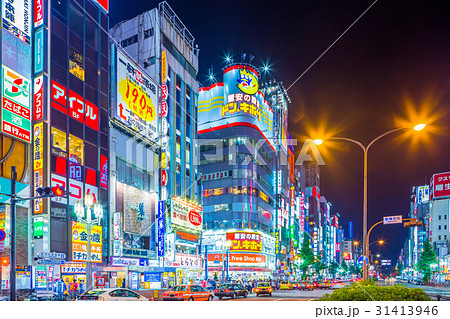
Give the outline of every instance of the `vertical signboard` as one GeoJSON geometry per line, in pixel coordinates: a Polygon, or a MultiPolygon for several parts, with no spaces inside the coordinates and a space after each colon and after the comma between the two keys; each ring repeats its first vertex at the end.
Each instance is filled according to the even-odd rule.
{"type": "Polygon", "coordinates": [[[2,24],[4,29],[9,31],[15,36],[27,44],[31,44],[31,29],[30,22],[32,21],[31,12],[32,7],[30,3],[31,0],[2,0],[2,24]]]}
{"type": "Polygon", "coordinates": [[[31,143],[31,115],[30,106],[31,84],[29,79],[16,72],[2,64],[2,132],[27,143],[31,143]]]}
{"type": "Polygon", "coordinates": [[[72,247],[71,252],[72,250],[72,256],[71,260],[75,262],[86,262],[88,257],[87,240],[88,235],[85,223],[81,223],[72,221],[71,241],[72,247]]]}
{"type": "Polygon", "coordinates": [[[1,50],[2,54],[2,63],[28,78],[32,77],[31,76],[32,63],[31,54],[31,47],[17,38],[7,31],[3,30],[2,35],[2,46],[1,50]]]}
{"type": "MultiPolygon", "coordinates": [[[[43,122],[34,125],[33,142],[33,170],[34,186],[34,190],[43,187],[43,122]]],[[[34,214],[43,213],[43,199],[35,199],[34,201],[33,210],[34,214]]]]}
{"type": "Polygon", "coordinates": [[[34,27],[36,28],[42,25],[43,23],[43,16],[44,12],[43,7],[43,0],[33,0],[34,4],[34,27]]]}
{"type": "Polygon", "coordinates": [[[121,213],[116,211],[113,215],[113,256],[119,256],[121,253],[121,213]]]}
{"type": "Polygon", "coordinates": [[[90,233],[91,233],[90,252],[91,261],[94,263],[101,263],[102,261],[102,226],[94,225],[92,225],[90,233]]]}
{"type": "Polygon", "coordinates": [[[33,117],[34,121],[39,121],[37,120],[43,119],[44,115],[43,102],[44,104],[44,79],[43,75],[39,76],[34,79],[34,89],[33,108],[34,112],[33,113],[33,117]]]}
{"type": "Polygon", "coordinates": [[[157,230],[158,240],[158,257],[160,257],[164,256],[164,201],[159,201],[158,204],[158,226],[157,230]]]}
{"type": "Polygon", "coordinates": [[[33,235],[34,239],[38,239],[43,237],[44,233],[43,230],[44,222],[44,218],[42,217],[36,217],[34,218],[33,219],[33,235]]]}
{"type": "Polygon", "coordinates": [[[34,55],[34,73],[36,74],[42,72],[43,72],[44,64],[44,28],[41,28],[35,32],[34,47],[35,50],[34,55]]]}
{"type": "Polygon", "coordinates": [[[349,239],[353,239],[353,222],[350,221],[348,224],[348,228],[350,229],[348,229],[349,239]]]}

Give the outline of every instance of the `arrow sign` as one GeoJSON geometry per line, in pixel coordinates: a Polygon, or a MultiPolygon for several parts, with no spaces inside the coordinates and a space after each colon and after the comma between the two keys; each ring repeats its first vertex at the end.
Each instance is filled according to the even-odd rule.
{"type": "Polygon", "coordinates": [[[397,215],[395,216],[389,216],[383,217],[383,224],[393,224],[402,223],[402,215],[397,215]]]}
{"type": "Polygon", "coordinates": [[[357,262],[359,265],[363,265],[364,263],[364,259],[366,260],[366,264],[370,263],[369,262],[369,261],[368,257],[367,257],[363,255],[364,256],[360,256],[357,261],[357,262]]]}

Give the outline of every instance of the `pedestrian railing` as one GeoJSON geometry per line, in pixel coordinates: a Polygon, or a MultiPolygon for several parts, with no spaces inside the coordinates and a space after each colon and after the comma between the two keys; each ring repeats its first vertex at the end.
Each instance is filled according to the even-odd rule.
{"type": "Polygon", "coordinates": [[[434,301],[444,301],[442,300],[448,301],[450,300],[450,296],[438,294],[426,294],[429,296],[434,299],[436,300],[434,301]]]}

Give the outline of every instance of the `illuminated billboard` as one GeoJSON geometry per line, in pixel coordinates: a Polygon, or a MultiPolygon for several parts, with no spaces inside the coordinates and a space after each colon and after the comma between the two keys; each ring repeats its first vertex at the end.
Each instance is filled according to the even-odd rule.
{"type": "Polygon", "coordinates": [[[116,106],[114,109],[114,118],[116,123],[123,125],[127,128],[148,138],[150,140],[155,142],[158,137],[158,113],[157,109],[158,101],[158,92],[157,83],[145,73],[146,72],[117,48],[116,61],[116,79],[117,95],[116,106]]]}
{"type": "Polygon", "coordinates": [[[31,9],[32,5],[30,0],[2,0],[2,6],[3,28],[8,31],[21,40],[29,45],[31,42],[31,27],[30,23],[34,22],[33,21],[33,17],[31,15],[31,9]]]}
{"type": "Polygon", "coordinates": [[[450,197],[450,172],[444,172],[446,173],[442,173],[434,174],[431,179],[430,184],[430,194],[432,199],[447,197],[450,197]]]}
{"type": "Polygon", "coordinates": [[[203,209],[200,207],[191,203],[176,197],[172,195],[171,200],[171,219],[172,227],[183,230],[184,229],[191,232],[201,232],[203,227],[203,209]]]}
{"type": "Polygon", "coordinates": [[[233,65],[224,70],[223,77],[223,83],[216,83],[208,87],[201,88],[199,93],[198,104],[198,133],[201,134],[222,129],[233,126],[243,126],[252,127],[261,132],[264,137],[270,141],[273,137],[273,111],[265,99],[263,94],[259,89],[258,76],[258,72],[250,66],[242,65],[233,65]]]}
{"type": "Polygon", "coordinates": [[[416,192],[417,204],[425,203],[429,201],[429,186],[427,185],[423,186],[418,186],[416,192]]]}

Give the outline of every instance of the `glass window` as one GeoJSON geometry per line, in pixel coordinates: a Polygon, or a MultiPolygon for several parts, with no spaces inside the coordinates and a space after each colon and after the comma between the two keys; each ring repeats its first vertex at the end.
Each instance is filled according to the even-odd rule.
{"type": "Polygon", "coordinates": [[[67,151],[66,146],[66,133],[62,131],[55,128],[56,127],[51,127],[51,134],[52,140],[51,142],[53,147],[57,148],[65,152],[67,151]]]}
{"type": "Polygon", "coordinates": [[[57,36],[53,33],[52,34],[51,48],[52,46],[51,55],[51,60],[55,62],[62,66],[66,66],[67,60],[67,46],[66,42],[57,36]]]}
{"type": "Polygon", "coordinates": [[[70,3],[69,12],[69,23],[70,29],[76,33],[80,38],[83,38],[83,23],[84,18],[83,14],[75,4],[70,3]]]}
{"type": "Polygon", "coordinates": [[[70,161],[79,165],[83,165],[84,161],[84,145],[83,140],[74,136],[70,134],[69,137],[69,159],[70,161]]]}

